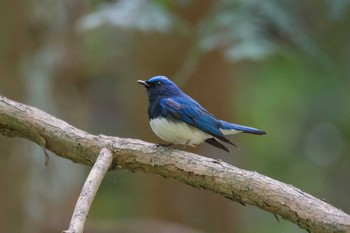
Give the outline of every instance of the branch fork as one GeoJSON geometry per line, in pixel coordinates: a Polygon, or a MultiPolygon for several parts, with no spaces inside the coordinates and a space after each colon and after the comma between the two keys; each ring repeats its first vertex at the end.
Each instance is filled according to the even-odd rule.
{"type": "Polygon", "coordinates": [[[88,213],[99,187],[103,179],[110,167],[112,163],[113,159],[112,153],[109,149],[103,148],[100,153],[87,178],[85,182],[79,197],[75,207],[71,221],[68,230],[63,231],[63,233],[82,233],[84,228],[85,223],[88,216],[88,213]]]}

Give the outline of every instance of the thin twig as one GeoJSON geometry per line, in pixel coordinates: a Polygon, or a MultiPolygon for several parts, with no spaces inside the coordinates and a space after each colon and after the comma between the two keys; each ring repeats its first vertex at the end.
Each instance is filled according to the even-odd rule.
{"type": "Polygon", "coordinates": [[[111,151],[105,148],[103,148],[100,153],[85,182],[75,207],[69,227],[69,229],[62,232],[67,233],[83,233],[84,226],[88,215],[89,210],[99,187],[104,177],[112,163],[113,157],[111,151]]]}

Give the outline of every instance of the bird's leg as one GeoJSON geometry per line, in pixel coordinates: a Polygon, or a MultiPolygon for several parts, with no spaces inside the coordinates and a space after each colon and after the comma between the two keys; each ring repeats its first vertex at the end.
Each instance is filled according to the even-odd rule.
{"type": "Polygon", "coordinates": [[[186,142],[182,147],[182,149],[185,149],[188,145],[190,142],[190,140],[186,141],[186,142]]]}

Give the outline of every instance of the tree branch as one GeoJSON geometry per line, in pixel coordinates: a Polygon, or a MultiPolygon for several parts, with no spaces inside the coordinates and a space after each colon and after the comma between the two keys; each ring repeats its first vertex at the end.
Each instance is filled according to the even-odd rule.
{"type": "Polygon", "coordinates": [[[111,169],[122,168],[134,171],[157,174],[167,178],[173,178],[197,188],[205,189],[221,195],[229,199],[242,203],[256,206],[290,221],[311,232],[350,232],[350,215],[349,215],[325,202],[314,197],[294,187],[272,179],[254,172],[240,169],[226,163],[187,152],[165,148],[156,148],[153,144],[134,139],[91,135],[68,124],[38,109],[0,97],[0,133],[6,136],[26,138],[51,151],[60,156],[81,164],[92,166],[96,160],[101,149],[106,147],[113,152],[113,161],[111,169]]]}
{"type": "Polygon", "coordinates": [[[83,233],[84,226],[88,215],[88,213],[98,189],[104,177],[112,163],[113,157],[111,151],[105,148],[103,148],[100,153],[84,184],[75,208],[73,214],[68,230],[62,232],[67,233],[83,233]]]}

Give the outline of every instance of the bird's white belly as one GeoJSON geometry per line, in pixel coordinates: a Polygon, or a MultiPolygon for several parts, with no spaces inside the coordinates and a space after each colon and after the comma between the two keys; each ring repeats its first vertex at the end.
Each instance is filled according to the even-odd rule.
{"type": "Polygon", "coordinates": [[[153,131],[157,136],[166,141],[170,143],[177,144],[194,146],[203,142],[207,139],[213,137],[206,133],[201,130],[182,122],[169,121],[165,118],[156,118],[150,120],[150,125],[153,131]]]}

